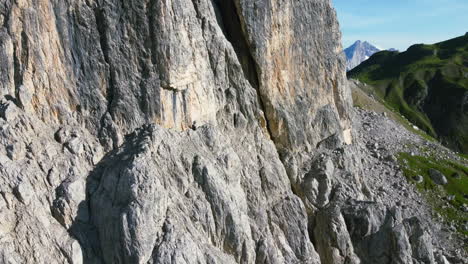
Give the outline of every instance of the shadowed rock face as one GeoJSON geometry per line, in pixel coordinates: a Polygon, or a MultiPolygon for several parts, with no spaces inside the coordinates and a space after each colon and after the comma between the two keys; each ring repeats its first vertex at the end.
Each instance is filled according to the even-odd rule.
{"type": "Polygon", "coordinates": [[[327,0],[285,1],[262,0],[258,1],[236,0],[223,1],[189,0],[82,1],[8,0],[0,3],[0,91],[2,99],[0,107],[0,263],[358,263],[367,255],[354,253],[353,244],[340,208],[348,199],[364,199],[366,194],[357,150],[352,144],[350,96],[345,83],[344,62],[341,54],[340,37],[335,13],[327,0]],[[335,219],[331,227],[326,219],[335,219]]]}

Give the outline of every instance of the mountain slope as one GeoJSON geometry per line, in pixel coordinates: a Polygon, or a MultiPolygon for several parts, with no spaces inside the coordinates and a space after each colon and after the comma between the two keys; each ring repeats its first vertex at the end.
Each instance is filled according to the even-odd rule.
{"type": "Polygon", "coordinates": [[[348,77],[358,79],[375,87],[376,94],[418,126],[450,148],[464,153],[468,153],[468,34],[460,37],[432,45],[424,45],[420,44],[411,46],[407,51],[402,53],[386,51],[379,52],[363,63],[348,73],[348,77]]]}
{"type": "Polygon", "coordinates": [[[352,69],[360,64],[364,61],[366,60],[375,53],[381,50],[373,45],[365,41],[363,42],[359,40],[352,45],[344,50],[345,55],[347,60],[346,65],[346,70],[348,71],[352,69]]]}

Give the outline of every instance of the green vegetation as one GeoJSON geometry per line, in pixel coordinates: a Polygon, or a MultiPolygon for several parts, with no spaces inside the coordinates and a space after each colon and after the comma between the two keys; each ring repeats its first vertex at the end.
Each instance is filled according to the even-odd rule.
{"type": "Polygon", "coordinates": [[[348,73],[348,77],[356,79],[369,85],[370,92],[382,100],[383,104],[403,115],[412,123],[425,131],[431,136],[439,139],[442,143],[455,150],[468,154],[468,107],[466,98],[468,97],[468,35],[432,45],[424,45],[420,44],[411,46],[405,53],[383,51],[375,54],[365,62],[348,73]]]}
{"type": "Polygon", "coordinates": [[[456,223],[457,231],[461,234],[468,235],[468,231],[463,229],[463,224],[468,218],[468,213],[462,210],[463,204],[467,204],[468,200],[466,196],[468,193],[468,167],[460,163],[449,160],[440,160],[431,157],[413,156],[407,153],[400,153],[398,158],[404,173],[408,180],[416,185],[417,189],[422,192],[435,211],[439,213],[445,220],[456,223]],[[448,181],[446,185],[441,186],[434,183],[429,176],[429,169],[436,169],[445,175],[448,181]],[[419,175],[425,179],[422,183],[417,183],[414,178],[419,175]],[[453,196],[453,200],[445,200],[448,196],[453,196]],[[458,173],[459,178],[452,177],[458,173]]]}
{"type": "Polygon", "coordinates": [[[468,154],[459,154],[459,156],[467,160],[468,160],[468,154]]]}
{"type": "Polygon", "coordinates": [[[412,124],[401,115],[401,114],[394,110],[384,101],[375,96],[372,96],[376,99],[373,99],[369,96],[373,95],[371,86],[367,85],[365,86],[360,86],[352,89],[352,94],[353,102],[354,106],[359,108],[378,113],[386,113],[388,117],[405,127],[408,130],[420,136],[429,141],[437,141],[429,135],[423,130],[415,129],[412,124]]]}

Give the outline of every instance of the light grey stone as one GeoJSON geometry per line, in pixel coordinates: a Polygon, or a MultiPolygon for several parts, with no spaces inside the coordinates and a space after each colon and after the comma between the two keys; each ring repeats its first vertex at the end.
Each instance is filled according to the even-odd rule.
{"type": "Polygon", "coordinates": [[[421,183],[425,180],[424,179],[421,175],[418,175],[413,178],[416,183],[421,183]]]}
{"type": "Polygon", "coordinates": [[[72,153],[78,155],[82,154],[84,150],[83,142],[77,137],[72,138],[72,139],[65,143],[66,148],[72,153]]]}
{"type": "Polygon", "coordinates": [[[30,204],[31,200],[32,199],[34,195],[34,191],[33,188],[30,183],[26,182],[22,182],[18,184],[18,185],[14,190],[15,193],[18,199],[23,203],[27,205],[30,204]]]}
{"type": "Polygon", "coordinates": [[[13,144],[9,145],[6,146],[6,148],[7,156],[12,160],[18,160],[24,158],[25,154],[26,154],[26,150],[25,146],[23,142],[14,142],[13,144]]]}

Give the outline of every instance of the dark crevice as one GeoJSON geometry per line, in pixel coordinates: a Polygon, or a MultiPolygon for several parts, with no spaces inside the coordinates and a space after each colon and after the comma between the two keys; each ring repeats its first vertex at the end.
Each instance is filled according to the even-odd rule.
{"type": "Polygon", "coordinates": [[[149,43],[147,44],[150,49],[151,53],[151,61],[153,65],[157,65],[157,56],[156,58],[157,50],[157,36],[155,30],[156,30],[153,24],[156,23],[155,14],[157,14],[157,10],[156,1],[154,0],[150,0],[147,7],[146,14],[148,26],[149,34],[149,43]]]}
{"type": "Polygon", "coordinates": [[[114,72],[110,57],[110,48],[109,41],[107,33],[108,29],[108,24],[106,20],[105,10],[101,8],[95,8],[94,12],[96,24],[99,35],[100,47],[105,61],[108,66],[109,72],[109,81],[106,92],[106,96],[108,101],[108,105],[107,109],[110,111],[115,95],[114,94],[116,89],[115,80],[115,72],[114,72]]]}
{"type": "Polygon", "coordinates": [[[94,13],[99,42],[100,48],[106,65],[107,79],[108,81],[105,94],[107,102],[107,108],[100,120],[100,129],[99,134],[100,142],[103,146],[110,147],[110,149],[117,147],[116,135],[117,133],[116,128],[112,124],[112,109],[116,96],[117,89],[116,74],[112,61],[110,40],[109,39],[109,20],[108,15],[103,7],[97,7],[94,9],[94,13]],[[107,146],[107,142],[103,139],[110,137],[112,140],[112,146],[107,146]],[[106,117],[108,112],[111,120],[106,117]]]}
{"type": "Polygon", "coordinates": [[[302,195],[300,191],[299,190],[299,189],[295,184],[291,183],[290,185],[292,193],[298,197],[302,197],[302,195]]]}
{"type": "Polygon", "coordinates": [[[107,33],[107,25],[105,16],[104,12],[106,12],[101,8],[96,8],[94,11],[97,29],[99,34],[100,47],[104,56],[105,61],[109,64],[109,52],[108,54],[109,48],[108,41],[106,31],[107,33]]]}
{"type": "MultiPolygon", "coordinates": [[[[310,211],[306,209],[308,223],[307,230],[309,237],[309,239],[312,244],[317,251],[317,240],[314,231],[316,223],[315,219],[315,215],[310,212],[310,211]]],[[[301,199],[305,206],[305,197],[304,193],[300,190],[300,187],[292,183],[291,184],[291,190],[293,194],[301,199]]],[[[281,160],[282,164],[284,164],[283,160],[282,162],[281,160]]]]}
{"type": "Polygon", "coordinates": [[[22,77],[21,64],[19,60],[18,56],[16,56],[17,52],[17,48],[18,47],[14,46],[13,55],[14,53],[13,60],[14,82],[15,93],[13,102],[19,107],[21,108],[19,101],[19,87],[22,83],[22,77]]]}
{"type": "Polygon", "coordinates": [[[187,98],[186,91],[184,91],[180,94],[182,94],[182,112],[184,120],[185,123],[189,123],[191,121],[188,118],[187,100],[187,98]]]}
{"type": "Polygon", "coordinates": [[[311,215],[311,213],[307,213],[308,217],[308,225],[307,229],[310,241],[319,255],[320,255],[318,251],[319,243],[314,232],[315,226],[316,226],[316,222],[314,216],[311,215]]]}
{"type": "Polygon", "coordinates": [[[192,2],[194,9],[196,13],[196,16],[198,20],[202,20],[203,18],[203,17],[200,12],[199,7],[199,0],[192,0],[192,2]]]}
{"type": "Polygon", "coordinates": [[[27,34],[23,30],[21,33],[21,49],[18,57],[18,50],[16,44],[14,47],[13,65],[14,71],[15,99],[14,102],[18,107],[23,108],[24,107],[20,100],[19,94],[20,86],[23,85],[23,77],[24,71],[28,64],[29,55],[28,38],[27,34]]]}
{"type": "MultiPolygon", "coordinates": [[[[276,140],[273,135],[274,135],[271,129],[270,124],[270,122],[267,113],[266,105],[260,93],[259,89],[256,89],[257,95],[258,100],[261,108],[264,113],[265,123],[266,123],[265,126],[269,135],[270,135],[271,140],[276,144],[276,140]]],[[[278,149],[277,151],[279,152],[278,149]]]]}
{"type": "Polygon", "coordinates": [[[265,122],[265,126],[270,137],[274,142],[273,134],[270,127],[266,106],[267,106],[260,92],[260,79],[259,74],[260,70],[251,52],[249,44],[244,32],[238,12],[240,12],[236,6],[234,0],[213,0],[214,7],[217,14],[217,18],[220,25],[226,38],[232,45],[243,70],[243,73],[251,85],[256,91],[260,106],[264,113],[265,122]]]}
{"type": "Polygon", "coordinates": [[[239,16],[237,12],[237,9],[233,0],[213,0],[214,3],[220,15],[222,29],[226,38],[232,45],[242,66],[243,72],[254,89],[259,89],[259,81],[256,64],[254,59],[250,52],[247,40],[243,32],[239,16]]]}
{"type": "MultiPolygon", "coordinates": [[[[240,12],[236,6],[234,0],[212,0],[215,6],[217,13],[218,22],[222,28],[226,38],[232,45],[243,70],[244,75],[256,91],[259,105],[263,112],[265,121],[265,127],[271,139],[275,145],[276,149],[284,168],[286,168],[284,158],[280,158],[284,156],[283,150],[272,132],[269,118],[269,114],[274,110],[270,104],[267,97],[263,97],[260,90],[260,74],[261,70],[254,58],[248,41],[245,35],[238,12],[240,12]]],[[[314,237],[314,228],[315,222],[310,212],[307,212],[309,225],[307,230],[309,234],[309,239],[316,249],[316,243],[314,237]]],[[[299,186],[295,186],[291,182],[291,189],[292,193],[304,201],[304,196],[301,192],[299,186]]],[[[342,102],[338,100],[338,108],[342,107],[342,102]]],[[[339,98],[339,94],[336,93],[335,96],[339,98]]]]}
{"type": "Polygon", "coordinates": [[[176,122],[177,120],[177,93],[173,92],[175,93],[172,93],[172,111],[173,119],[174,123],[178,123],[176,122]]]}
{"type": "Polygon", "coordinates": [[[150,89],[147,89],[152,87],[151,78],[151,70],[143,61],[139,61],[140,65],[142,69],[141,74],[141,79],[139,84],[140,92],[140,98],[138,102],[140,108],[142,112],[147,114],[147,116],[152,116],[154,113],[154,108],[150,100],[153,96],[149,90],[150,89]]]}

